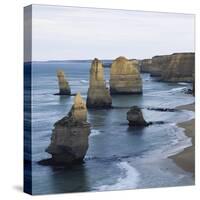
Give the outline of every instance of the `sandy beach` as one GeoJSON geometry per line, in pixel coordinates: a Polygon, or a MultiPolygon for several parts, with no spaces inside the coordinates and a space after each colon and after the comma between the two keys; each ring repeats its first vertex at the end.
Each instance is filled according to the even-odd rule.
{"type": "MultiPolygon", "coordinates": [[[[185,170],[189,172],[193,173],[193,178],[195,175],[195,119],[193,119],[182,123],[180,123],[177,125],[185,129],[185,133],[187,136],[192,138],[192,146],[189,147],[184,149],[184,151],[171,157],[176,163],[178,165],[185,170]]],[[[192,104],[185,105],[183,106],[177,107],[177,109],[184,110],[188,110],[195,111],[195,105],[194,103],[192,104]]]]}

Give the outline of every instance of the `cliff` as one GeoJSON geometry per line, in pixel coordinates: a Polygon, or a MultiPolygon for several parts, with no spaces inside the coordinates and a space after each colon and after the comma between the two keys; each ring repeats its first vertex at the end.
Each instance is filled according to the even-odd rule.
{"type": "Polygon", "coordinates": [[[162,56],[154,56],[152,59],[152,64],[150,72],[151,76],[161,76],[162,73],[164,69],[168,68],[169,63],[170,59],[170,55],[164,55],[162,56]]]}
{"type": "Polygon", "coordinates": [[[140,71],[144,73],[150,73],[152,70],[152,59],[144,59],[140,61],[140,71]]]}
{"type": "Polygon", "coordinates": [[[71,91],[68,83],[66,79],[65,80],[65,75],[63,70],[59,70],[58,69],[57,74],[59,89],[59,93],[56,94],[59,95],[71,95],[71,91]]]}
{"type": "Polygon", "coordinates": [[[183,81],[187,81],[192,82],[193,80],[193,76],[195,65],[195,54],[193,53],[175,53],[170,56],[170,62],[169,60],[168,65],[165,69],[164,67],[163,70],[161,74],[161,80],[165,81],[176,82],[183,81]]]}
{"type": "Polygon", "coordinates": [[[154,56],[152,59],[145,59],[140,62],[141,73],[142,72],[146,72],[151,74],[151,76],[155,76],[159,77],[159,80],[164,81],[177,82],[182,81],[186,81],[191,82],[193,79],[192,74],[194,73],[195,63],[195,54],[193,53],[175,53],[171,55],[154,56]]]}
{"type": "Polygon", "coordinates": [[[90,125],[87,121],[87,109],[85,103],[81,97],[80,93],[79,93],[75,96],[74,101],[74,103],[70,111],[67,116],[66,116],[60,120],[59,120],[54,124],[54,128],[52,134],[50,146],[45,150],[52,155],[52,163],[57,164],[69,164],[73,163],[80,162],[83,160],[88,148],[88,137],[90,133],[90,125]]]}
{"type": "Polygon", "coordinates": [[[112,103],[112,100],[109,91],[106,87],[106,84],[104,78],[104,69],[101,61],[99,61],[96,57],[92,62],[90,72],[90,83],[87,96],[87,107],[90,108],[107,108],[111,107],[112,103]]]}
{"type": "Polygon", "coordinates": [[[138,70],[138,63],[137,63],[134,61],[129,61],[127,58],[123,57],[119,57],[112,63],[110,73],[110,92],[113,94],[127,94],[142,93],[142,80],[140,76],[140,72],[138,70]]]}

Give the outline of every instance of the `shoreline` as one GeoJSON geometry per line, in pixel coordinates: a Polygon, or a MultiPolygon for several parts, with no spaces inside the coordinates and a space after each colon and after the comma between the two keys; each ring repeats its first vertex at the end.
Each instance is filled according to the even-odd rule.
{"type": "MultiPolygon", "coordinates": [[[[170,158],[180,167],[184,170],[192,173],[194,178],[195,176],[195,118],[181,123],[178,123],[177,126],[178,126],[185,129],[184,131],[186,136],[190,137],[192,140],[192,146],[186,148],[181,152],[175,155],[168,157],[170,158]]],[[[189,104],[181,106],[176,107],[176,109],[181,110],[189,110],[195,112],[195,103],[191,103],[193,104],[189,104]]]]}

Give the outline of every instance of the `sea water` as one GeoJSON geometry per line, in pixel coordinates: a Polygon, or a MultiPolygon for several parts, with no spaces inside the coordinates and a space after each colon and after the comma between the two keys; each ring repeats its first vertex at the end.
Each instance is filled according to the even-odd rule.
{"type": "MultiPolygon", "coordinates": [[[[49,146],[54,122],[67,115],[73,103],[73,96],[57,96],[53,94],[58,93],[58,84],[56,75],[56,71],[60,69],[64,70],[71,89],[72,93],[81,92],[82,97],[86,100],[89,83],[89,72],[91,63],[88,61],[70,61],[66,62],[38,62],[32,63],[32,174],[32,178],[33,194],[40,194],[91,191],[115,190],[141,188],[161,187],[191,185],[195,183],[191,173],[186,172],[177,166],[168,156],[173,155],[191,145],[191,139],[185,136],[183,129],[176,126],[176,123],[186,121],[195,117],[192,111],[183,111],[165,112],[146,109],[149,108],[174,108],[177,106],[194,102],[194,97],[188,94],[184,94],[185,88],[191,88],[191,84],[187,83],[170,83],[158,82],[148,74],[141,74],[143,82],[143,95],[116,95],[112,97],[114,109],[92,110],[88,110],[88,120],[91,125],[91,133],[89,137],[89,147],[83,164],[67,168],[61,167],[43,166],[38,164],[38,161],[52,157],[44,151],[49,146]],[[130,128],[126,119],[126,115],[128,108],[134,105],[141,107],[146,121],[163,121],[165,124],[156,124],[143,128],[130,128]]],[[[109,68],[105,68],[104,72],[106,81],[109,87],[109,68]]]]}

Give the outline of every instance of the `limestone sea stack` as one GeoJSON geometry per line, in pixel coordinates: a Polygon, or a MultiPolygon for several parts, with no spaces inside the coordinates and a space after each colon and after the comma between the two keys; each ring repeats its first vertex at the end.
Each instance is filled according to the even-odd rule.
{"type": "Polygon", "coordinates": [[[63,70],[58,70],[57,73],[59,88],[59,93],[56,94],[59,95],[71,95],[71,91],[67,80],[66,81],[65,75],[63,70]]]}
{"type": "Polygon", "coordinates": [[[75,97],[74,99],[74,103],[68,115],[63,118],[59,120],[54,124],[54,128],[52,133],[51,142],[49,146],[46,150],[46,152],[50,153],[52,156],[52,162],[56,164],[70,164],[80,162],[83,160],[88,148],[88,139],[90,132],[90,125],[87,121],[87,109],[85,103],[82,98],[79,92],[75,97]]]}
{"type": "Polygon", "coordinates": [[[101,61],[96,58],[92,61],[90,72],[90,83],[87,96],[87,107],[90,108],[110,108],[112,104],[112,100],[108,89],[106,86],[106,84],[104,78],[104,69],[101,61]]]}
{"type": "Polygon", "coordinates": [[[129,122],[129,126],[147,126],[150,124],[148,123],[144,120],[144,118],[142,112],[140,108],[136,106],[132,106],[134,107],[131,107],[129,111],[127,113],[127,119],[129,122]]]}
{"type": "Polygon", "coordinates": [[[138,62],[135,62],[131,61],[124,57],[119,57],[112,63],[110,73],[110,90],[111,94],[133,94],[142,93],[142,80],[140,76],[140,72],[138,70],[138,62]]]}
{"type": "Polygon", "coordinates": [[[168,63],[168,67],[162,69],[161,80],[165,81],[176,82],[182,81],[191,82],[193,81],[193,75],[195,68],[195,54],[193,53],[175,53],[170,56],[170,59],[168,63]]]}

